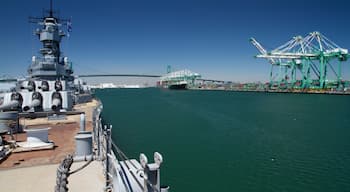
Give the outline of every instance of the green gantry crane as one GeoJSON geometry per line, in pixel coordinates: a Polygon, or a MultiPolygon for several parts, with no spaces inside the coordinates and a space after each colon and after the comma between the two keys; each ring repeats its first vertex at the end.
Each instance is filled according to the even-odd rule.
{"type": "Polygon", "coordinates": [[[305,37],[297,36],[292,38],[291,40],[277,48],[269,52],[264,49],[259,42],[252,38],[249,41],[259,50],[260,54],[255,56],[258,58],[264,58],[268,60],[271,65],[270,78],[270,89],[284,89],[289,88],[300,89],[311,88],[315,89],[336,88],[340,89],[344,87],[344,82],[342,78],[342,65],[350,56],[347,49],[342,48],[330,40],[319,32],[312,32],[305,37]]]}

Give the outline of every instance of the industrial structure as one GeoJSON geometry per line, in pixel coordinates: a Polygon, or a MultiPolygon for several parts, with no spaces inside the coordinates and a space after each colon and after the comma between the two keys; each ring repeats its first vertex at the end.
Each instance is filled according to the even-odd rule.
{"type": "Polygon", "coordinates": [[[273,50],[268,52],[260,43],[253,38],[249,41],[259,50],[260,54],[255,57],[260,58],[266,58],[271,65],[270,78],[269,85],[271,89],[327,89],[342,90],[345,86],[345,82],[342,77],[342,65],[346,62],[349,57],[348,50],[340,47],[319,32],[313,32],[304,37],[298,36],[294,37],[288,42],[273,50]]]}
{"type": "Polygon", "coordinates": [[[192,71],[185,69],[186,70],[182,70],[171,72],[171,68],[169,65],[167,69],[167,74],[164,75],[160,77],[160,79],[157,85],[165,88],[176,89],[185,89],[194,84],[195,80],[201,77],[201,75],[197,73],[191,72],[192,71]]]}

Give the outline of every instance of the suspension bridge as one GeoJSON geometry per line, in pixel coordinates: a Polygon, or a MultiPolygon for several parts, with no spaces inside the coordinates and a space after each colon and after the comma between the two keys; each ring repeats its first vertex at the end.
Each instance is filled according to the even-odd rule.
{"type": "MultiPolygon", "coordinates": [[[[145,74],[84,74],[80,75],[77,75],[78,78],[85,78],[102,77],[138,77],[143,78],[141,77],[150,78],[159,78],[163,75],[145,74]]],[[[223,83],[227,82],[223,80],[209,79],[197,78],[196,80],[204,82],[222,83],[223,83]]],[[[0,82],[16,82],[17,80],[16,78],[6,77],[2,77],[4,78],[0,78],[0,82]]]]}
{"type": "MultiPolygon", "coordinates": [[[[138,77],[155,78],[159,78],[163,75],[144,74],[86,74],[82,75],[78,75],[79,78],[81,78],[88,77],[86,78],[95,77],[138,77]]],[[[228,81],[214,79],[210,79],[198,78],[196,80],[204,82],[220,83],[224,83],[228,81]]]]}
{"type": "Polygon", "coordinates": [[[84,75],[79,75],[77,76],[81,78],[84,77],[141,77],[158,78],[162,76],[160,75],[154,75],[138,74],[86,74],[84,75]]]}

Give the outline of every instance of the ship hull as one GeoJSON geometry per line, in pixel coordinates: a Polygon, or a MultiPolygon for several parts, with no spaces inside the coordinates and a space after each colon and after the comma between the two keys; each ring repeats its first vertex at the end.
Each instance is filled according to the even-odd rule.
{"type": "Polygon", "coordinates": [[[187,84],[178,84],[174,85],[169,85],[168,87],[169,89],[178,90],[183,90],[187,89],[187,84]]]}

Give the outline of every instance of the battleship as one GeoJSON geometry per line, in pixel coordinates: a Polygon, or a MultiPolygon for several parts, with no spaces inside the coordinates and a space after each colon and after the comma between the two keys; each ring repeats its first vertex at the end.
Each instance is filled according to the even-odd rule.
{"type": "Polygon", "coordinates": [[[36,24],[40,27],[34,32],[38,37],[42,45],[39,56],[33,56],[32,61],[28,69],[28,75],[25,79],[17,80],[15,88],[0,93],[0,182],[3,191],[53,191],[57,192],[70,191],[115,191],[119,192],[134,191],[165,192],[169,191],[169,186],[160,185],[160,168],[164,158],[159,152],[153,152],[154,163],[149,162],[147,156],[141,152],[139,160],[128,158],[111,139],[112,125],[103,125],[101,115],[104,106],[99,99],[94,97],[90,90],[81,80],[74,77],[72,63],[68,58],[61,53],[60,46],[61,40],[71,28],[71,20],[58,18],[53,10],[51,0],[50,9],[46,12],[44,17],[30,18],[30,22],[36,24]]]}

